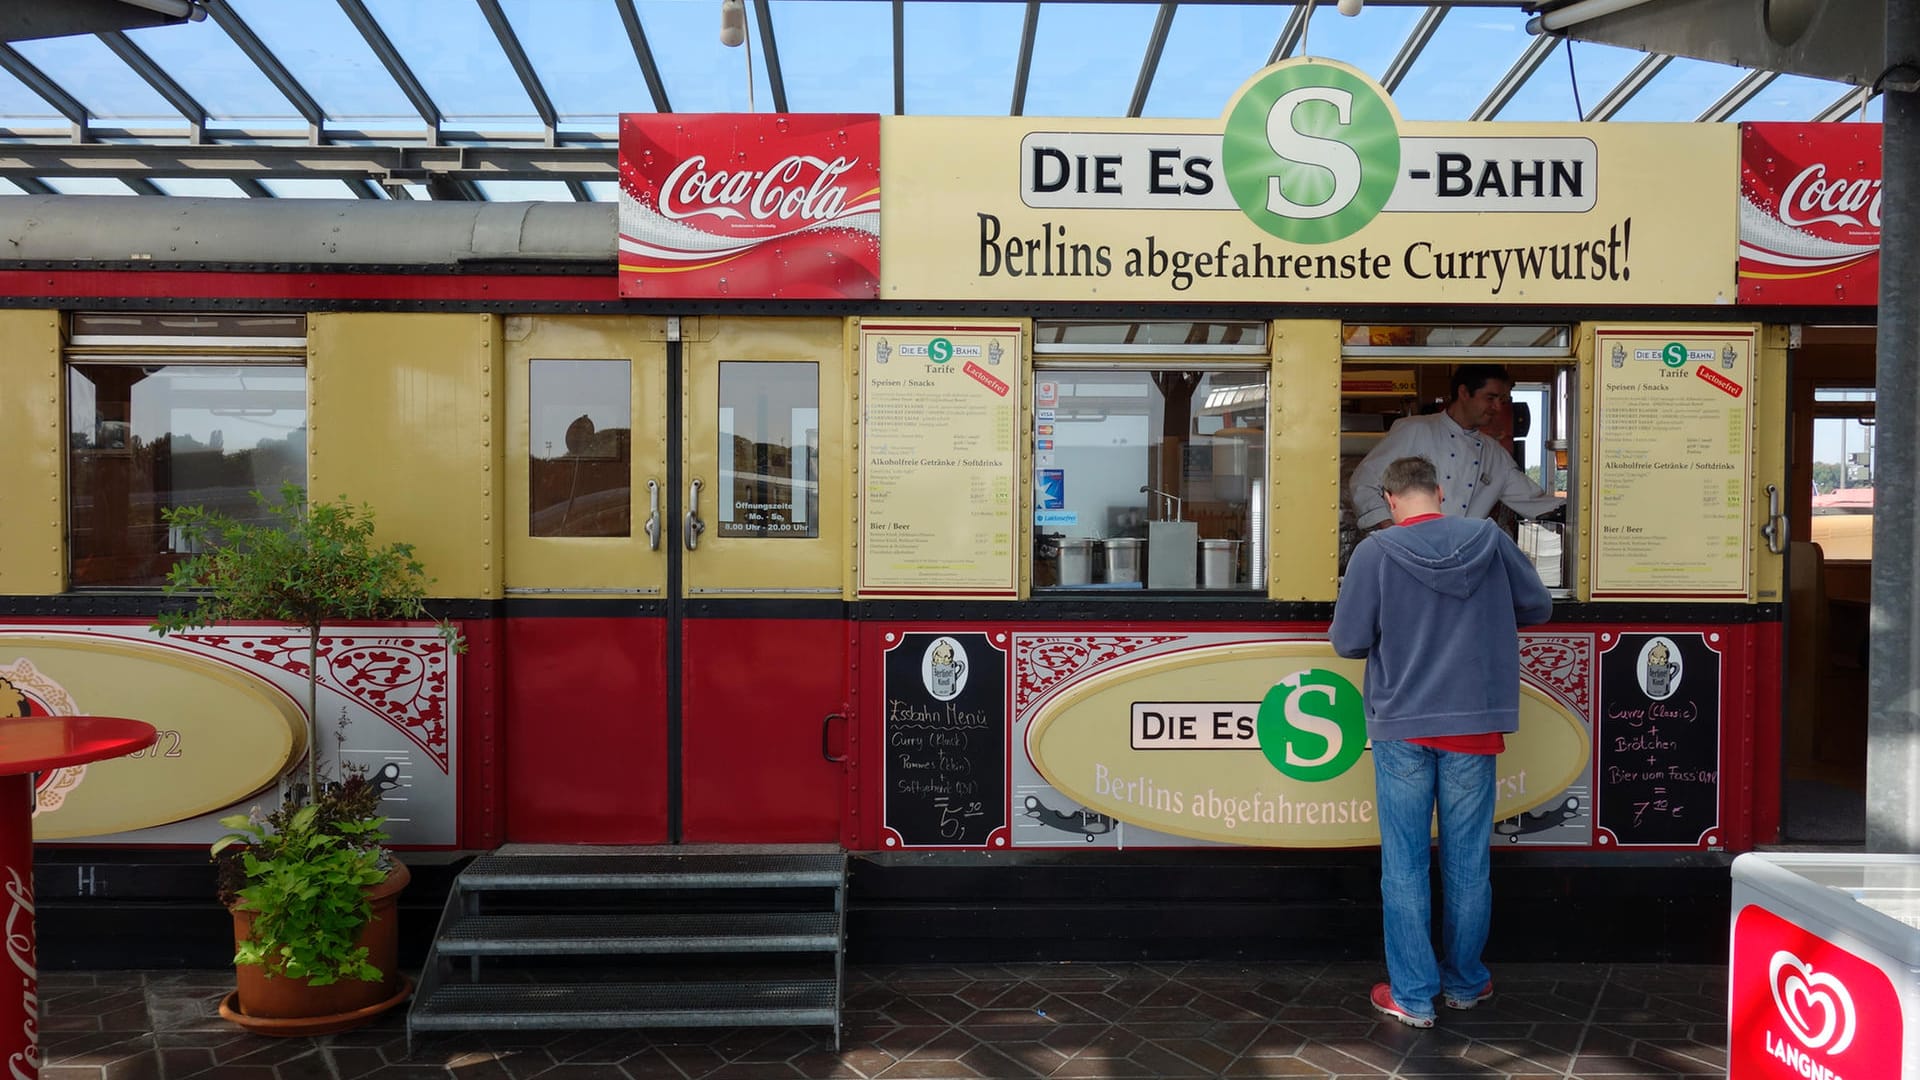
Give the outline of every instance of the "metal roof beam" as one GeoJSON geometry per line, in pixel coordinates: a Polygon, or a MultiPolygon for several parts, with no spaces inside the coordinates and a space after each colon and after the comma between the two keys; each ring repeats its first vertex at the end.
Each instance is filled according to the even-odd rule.
{"type": "Polygon", "coordinates": [[[211,16],[250,60],[280,91],[307,122],[311,142],[321,142],[325,119],[324,112],[317,103],[228,3],[211,4],[208,9],[211,16]]]}
{"type": "Polygon", "coordinates": [[[250,198],[276,198],[271,190],[257,180],[246,177],[228,177],[237,186],[250,198]]]}
{"type": "Polygon", "coordinates": [[[25,194],[55,194],[55,190],[35,177],[28,175],[8,175],[4,178],[22,190],[25,194]]]}
{"type": "Polygon", "coordinates": [[[84,106],[58,84],[8,45],[0,44],[0,66],[69,120],[73,127],[74,140],[84,142],[88,137],[88,113],[84,106]]]}
{"type": "Polygon", "coordinates": [[[753,6],[762,41],[762,56],[774,102],[774,112],[784,113],[789,111],[786,93],[770,11],[770,0],[754,0],[753,6]]]}
{"type": "Polygon", "coordinates": [[[120,180],[138,196],[151,196],[166,197],[166,193],[151,181],[140,177],[131,177],[120,180]]]}
{"type": "Polygon", "coordinates": [[[1589,121],[1603,121],[1611,119],[1639,92],[1673,60],[1671,56],[1653,54],[1644,56],[1582,119],[1589,121]]]}
{"type": "Polygon", "coordinates": [[[1468,119],[1472,121],[1493,120],[1534,74],[1559,43],[1558,39],[1542,36],[1534,39],[1468,119]]]}
{"type": "Polygon", "coordinates": [[[1858,87],[1848,92],[1813,118],[1814,122],[1820,123],[1841,121],[1857,111],[1862,111],[1871,100],[1872,92],[1869,87],[1858,87]]]}
{"type": "Polygon", "coordinates": [[[616,6],[647,85],[656,112],[665,113],[671,111],[669,99],[653,53],[634,4],[634,0],[614,0],[616,6]]]}
{"type": "Polygon", "coordinates": [[[338,0],[340,6],[427,125],[430,141],[438,141],[443,115],[361,0],[338,0]]]}
{"type": "Polygon", "coordinates": [[[905,31],[904,0],[892,0],[892,29],[893,89],[894,115],[905,115],[905,64],[904,59],[905,31]]]}
{"type": "Polygon", "coordinates": [[[1698,117],[1699,122],[1723,122],[1754,98],[1779,76],[1778,71],[1756,70],[1749,72],[1717,101],[1698,117]]]}
{"type": "Polygon", "coordinates": [[[1428,8],[1422,15],[1387,68],[1381,80],[1381,85],[1390,95],[1396,90],[1432,39],[1449,8],[1438,4],[1428,8]]]}
{"type": "Polygon", "coordinates": [[[582,181],[568,179],[564,183],[573,200],[577,202],[590,202],[594,201],[591,194],[582,181]]]}
{"type": "Polygon", "coordinates": [[[1291,56],[1293,52],[1301,46],[1305,33],[1307,22],[1310,17],[1313,0],[1308,0],[1295,5],[1274,46],[1270,53],[1268,65],[1274,64],[1291,56]]]}
{"type": "Polygon", "coordinates": [[[191,129],[191,142],[203,142],[207,116],[206,110],[144,51],[120,30],[101,31],[97,36],[187,120],[191,129]]]}
{"type": "Polygon", "coordinates": [[[556,110],[522,45],[500,5],[499,0],[478,0],[479,5],[509,62],[519,79],[546,131],[548,144],[554,144],[558,124],[556,110]]]}
{"type": "Polygon", "coordinates": [[[1126,115],[1130,118],[1137,118],[1142,115],[1158,65],[1163,54],[1166,42],[1177,8],[1177,0],[1162,0],[1149,39],[1126,115]]]}
{"type": "Polygon", "coordinates": [[[245,187],[262,179],[338,179],[351,184],[367,178],[384,183],[426,183],[437,176],[466,181],[486,180],[617,181],[617,150],[612,147],[545,147],[534,143],[513,147],[437,147],[178,144],[170,145],[0,143],[0,176],[66,177],[159,178],[224,177],[245,187]]]}
{"type": "Polygon", "coordinates": [[[1021,40],[1016,67],[1010,115],[1015,116],[1022,115],[1031,71],[1040,12],[1040,0],[1027,0],[1021,40]]]}

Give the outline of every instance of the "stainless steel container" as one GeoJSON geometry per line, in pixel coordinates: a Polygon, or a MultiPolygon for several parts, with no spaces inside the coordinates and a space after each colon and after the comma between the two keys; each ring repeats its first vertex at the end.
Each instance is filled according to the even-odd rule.
{"type": "Polygon", "coordinates": [[[1208,589],[1222,589],[1234,587],[1237,582],[1237,547],[1243,541],[1223,539],[1201,539],[1199,543],[1201,566],[1201,587],[1208,589]]]}
{"type": "Polygon", "coordinates": [[[1084,586],[1092,583],[1094,550],[1099,541],[1092,538],[1063,538],[1059,543],[1058,572],[1059,584],[1063,586],[1084,586]]]}
{"type": "Polygon", "coordinates": [[[1106,582],[1111,583],[1138,583],[1141,578],[1141,560],[1145,539],[1117,537],[1104,540],[1106,582]]]}

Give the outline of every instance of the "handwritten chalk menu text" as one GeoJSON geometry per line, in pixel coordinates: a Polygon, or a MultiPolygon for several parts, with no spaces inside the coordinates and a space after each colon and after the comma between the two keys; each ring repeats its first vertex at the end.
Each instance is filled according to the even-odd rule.
{"type": "Polygon", "coordinates": [[[1746,598],[1748,587],[1752,389],[1752,358],[1756,330],[1747,328],[1600,330],[1596,332],[1593,526],[1591,580],[1594,599],[1671,598],[1746,598]]]}
{"type": "Polygon", "coordinates": [[[858,550],[860,596],[958,596],[1008,598],[1017,597],[1016,547],[1022,351],[1022,332],[1018,325],[959,325],[911,320],[861,325],[860,520],[858,550]]]}
{"type": "Polygon", "coordinates": [[[1721,656],[1700,633],[1619,634],[1601,656],[1597,751],[1597,816],[1601,838],[1619,846],[1656,845],[1710,846],[1718,842],[1721,656]]]}
{"type": "Polygon", "coordinates": [[[982,847],[1006,824],[1005,767],[1006,653],[990,644],[987,634],[907,633],[886,654],[884,664],[884,823],[890,847],[982,847]]]}

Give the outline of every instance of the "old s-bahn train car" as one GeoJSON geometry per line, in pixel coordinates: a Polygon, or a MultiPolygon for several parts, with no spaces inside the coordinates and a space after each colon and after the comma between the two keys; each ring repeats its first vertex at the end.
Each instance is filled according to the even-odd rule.
{"type": "MultiPolygon", "coordinates": [[[[1,280],[1,670],[17,710],[139,715],[163,731],[152,752],[40,779],[42,963],[222,963],[227,945],[203,857],[218,816],[270,801],[305,753],[371,770],[391,786],[392,832],[417,869],[408,932],[416,956],[461,859],[503,845],[838,844],[854,855],[848,945],[855,957],[1331,956],[1377,949],[1377,862],[1357,663],[1333,656],[1324,635],[1359,520],[1346,479],[1394,419],[1445,398],[1453,366],[1497,362],[1514,378],[1499,448],[1567,504],[1566,521],[1505,520],[1557,598],[1554,621],[1523,633],[1523,725],[1499,765],[1496,956],[1711,959],[1724,950],[1728,859],[1781,835],[1790,324],[1857,321],[1871,311],[1735,307],[1736,130],[1648,125],[1431,125],[1396,120],[1401,179],[1364,178],[1346,221],[1241,187],[1228,144],[1253,89],[1214,124],[852,117],[628,117],[621,206],[14,197],[1,280]],[[382,537],[411,541],[471,647],[455,657],[422,625],[334,627],[321,660],[320,746],[305,745],[300,645],[277,626],[218,627],[160,639],[148,630],[167,568],[192,552],[161,511],[197,503],[245,513],[248,492],[287,482],[374,506],[382,537]]],[[[1472,485],[1488,466],[1454,461],[1448,481],[1472,485]]],[[[1320,74],[1359,94],[1364,78],[1324,63],[1320,74]]]]}

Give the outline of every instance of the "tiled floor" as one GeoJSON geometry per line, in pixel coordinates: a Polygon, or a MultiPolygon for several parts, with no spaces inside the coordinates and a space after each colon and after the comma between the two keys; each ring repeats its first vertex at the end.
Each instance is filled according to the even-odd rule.
{"type": "Polygon", "coordinates": [[[245,1034],[217,1017],[216,1002],[232,985],[230,972],[47,973],[42,979],[44,1080],[314,1080],[480,1078],[739,1080],[770,1078],[895,1078],[1424,1077],[1546,1078],[1721,1077],[1725,1075],[1725,968],[1632,965],[1496,965],[1497,996],[1469,1014],[1444,1010],[1438,1027],[1420,1032],[1372,1015],[1363,995],[1380,973],[1373,965],[1173,964],[1078,964],[868,968],[847,975],[844,1045],[833,1051],[830,1032],[797,1029],[424,1036],[408,1055],[401,1010],[358,1032],[310,1039],[280,1040],[245,1034]]]}

